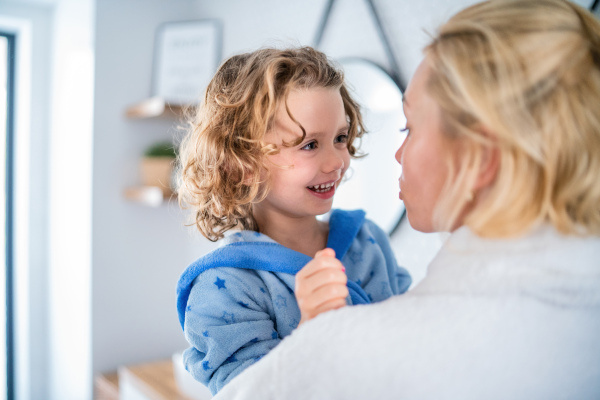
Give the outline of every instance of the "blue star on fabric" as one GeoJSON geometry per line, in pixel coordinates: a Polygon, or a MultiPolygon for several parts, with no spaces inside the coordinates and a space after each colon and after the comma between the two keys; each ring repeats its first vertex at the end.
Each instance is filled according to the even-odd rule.
{"type": "Polygon", "coordinates": [[[373,237],[369,237],[368,240],[370,243],[375,244],[376,242],[374,238],[373,237]]]}
{"type": "Polygon", "coordinates": [[[286,307],[287,307],[287,299],[285,298],[281,295],[277,295],[276,300],[275,298],[274,303],[278,309],[280,309],[286,307]]]}
{"type": "Polygon", "coordinates": [[[227,323],[235,323],[235,315],[232,313],[230,313],[224,312],[221,318],[227,323]]]}
{"type": "Polygon", "coordinates": [[[353,251],[349,253],[349,257],[351,261],[355,264],[361,263],[363,261],[363,257],[362,253],[353,251]]]}
{"type": "Polygon", "coordinates": [[[209,361],[204,361],[202,364],[202,366],[205,371],[211,369],[209,365],[209,361]]]}
{"type": "Polygon", "coordinates": [[[278,333],[275,331],[273,331],[272,334],[272,339],[277,339],[278,337],[278,333]]]}
{"type": "Polygon", "coordinates": [[[202,335],[205,337],[209,337],[209,332],[206,330],[202,332],[202,335]]]}
{"type": "Polygon", "coordinates": [[[356,282],[357,285],[362,286],[362,280],[360,279],[359,278],[356,282]]]}
{"type": "Polygon", "coordinates": [[[265,289],[264,288],[260,288],[260,290],[262,293],[266,293],[265,289]]]}
{"type": "Polygon", "coordinates": [[[186,311],[191,311],[191,307],[189,304],[186,308],[186,311]]]}
{"type": "Polygon", "coordinates": [[[218,276],[216,280],[214,283],[218,288],[219,290],[222,289],[227,289],[225,285],[225,280],[221,279],[218,276]]]}

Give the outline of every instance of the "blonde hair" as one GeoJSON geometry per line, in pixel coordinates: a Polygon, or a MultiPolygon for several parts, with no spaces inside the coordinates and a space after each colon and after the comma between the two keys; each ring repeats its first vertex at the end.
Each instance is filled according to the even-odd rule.
{"type": "Polygon", "coordinates": [[[306,134],[304,129],[294,118],[287,107],[286,100],[291,89],[332,88],[340,91],[349,125],[347,147],[351,156],[355,156],[357,150],[353,143],[355,138],[362,136],[364,129],[359,106],[351,97],[344,82],[343,73],[324,54],[310,47],[284,49],[267,48],[231,57],[222,64],[207,87],[203,101],[192,118],[191,127],[181,144],[179,154],[178,193],[181,206],[190,208],[194,214],[194,223],[203,235],[210,240],[215,241],[223,237],[223,233],[234,227],[258,231],[258,226],[252,215],[252,204],[261,201],[268,193],[269,171],[266,156],[278,153],[277,146],[265,144],[263,139],[273,123],[277,109],[283,104],[291,119],[298,124],[304,134],[292,143],[282,143],[283,146],[295,146],[302,142],[306,134]]]}
{"type": "Polygon", "coordinates": [[[447,229],[454,225],[469,201],[469,194],[481,165],[483,148],[496,146],[499,150],[499,171],[486,196],[465,216],[463,223],[481,236],[494,237],[516,236],[541,223],[550,223],[563,233],[600,235],[600,23],[585,9],[564,0],[491,0],[470,7],[458,13],[439,29],[431,44],[425,50],[432,68],[427,90],[441,107],[444,131],[451,140],[457,139],[463,147],[438,203],[433,217],[438,229],[447,229]]]}

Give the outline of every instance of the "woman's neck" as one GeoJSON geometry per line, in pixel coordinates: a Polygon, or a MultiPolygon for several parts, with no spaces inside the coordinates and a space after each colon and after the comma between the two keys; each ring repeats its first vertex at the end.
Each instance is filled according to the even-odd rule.
{"type": "Polygon", "coordinates": [[[328,223],[319,221],[314,217],[295,218],[278,215],[265,218],[255,215],[259,228],[260,232],[268,236],[280,244],[291,249],[309,256],[313,258],[316,252],[326,247],[329,230],[328,223]]]}

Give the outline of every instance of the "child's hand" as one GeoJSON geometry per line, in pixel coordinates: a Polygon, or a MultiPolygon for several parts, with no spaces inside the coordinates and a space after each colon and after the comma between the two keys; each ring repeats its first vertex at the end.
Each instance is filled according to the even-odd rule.
{"type": "Polygon", "coordinates": [[[346,298],[349,294],[346,284],[347,280],[345,269],[340,261],[335,258],[335,253],[333,249],[327,248],[316,253],[315,258],[304,266],[297,274],[295,278],[295,294],[301,313],[301,320],[299,325],[315,317],[321,313],[331,310],[340,308],[346,305],[346,298]]]}

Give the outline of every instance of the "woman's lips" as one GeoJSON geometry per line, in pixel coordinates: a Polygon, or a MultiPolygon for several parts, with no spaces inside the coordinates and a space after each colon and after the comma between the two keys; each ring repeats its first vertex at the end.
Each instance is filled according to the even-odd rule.
{"type": "Polygon", "coordinates": [[[399,179],[399,198],[400,200],[404,200],[403,197],[402,193],[402,189],[400,183],[402,180],[402,175],[399,179]]]}

